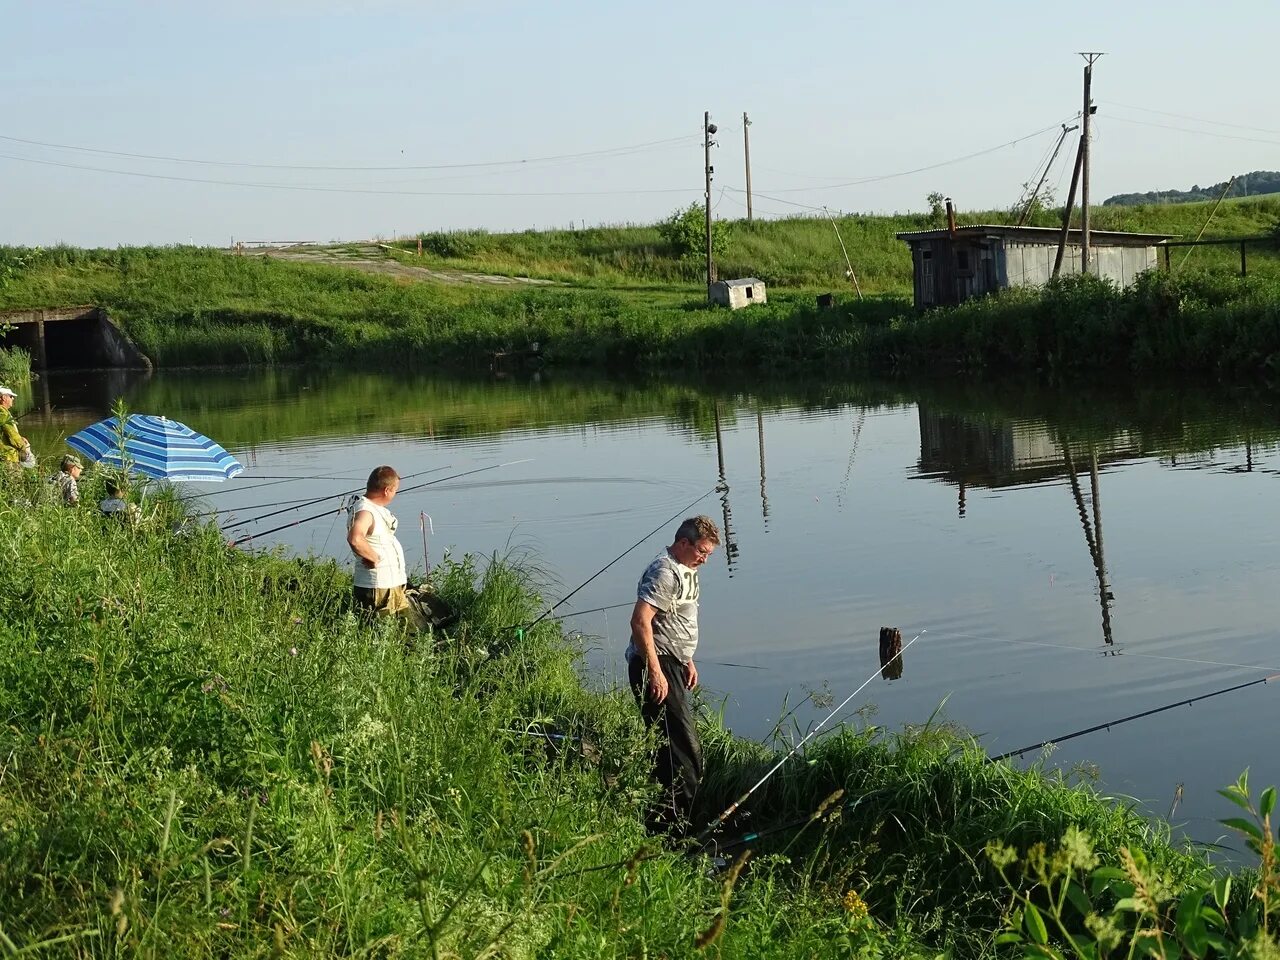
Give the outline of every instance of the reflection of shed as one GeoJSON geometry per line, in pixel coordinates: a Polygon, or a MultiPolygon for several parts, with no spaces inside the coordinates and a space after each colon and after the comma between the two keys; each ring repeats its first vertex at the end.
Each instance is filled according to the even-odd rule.
{"type": "MultiPolygon", "coordinates": [[[[1044,423],[1035,421],[992,421],[935,412],[920,404],[918,408],[921,452],[917,467],[919,476],[956,484],[962,489],[977,487],[995,488],[1060,480],[1068,471],[1064,463],[1064,452],[1059,436],[1044,423]]],[[[1140,443],[1126,431],[1118,431],[1109,439],[1098,442],[1096,448],[1099,463],[1107,463],[1129,460],[1142,455],[1140,443]]]]}
{"type": "MultiPolygon", "coordinates": [[[[967,299],[1011,287],[1041,285],[1051,278],[1061,232],[1059,228],[991,225],[973,225],[961,227],[899,233],[896,238],[906,241],[912,251],[915,307],[957,304],[967,299]]],[[[1093,273],[1127,287],[1143,271],[1156,266],[1159,244],[1170,235],[1140,234],[1113,231],[1090,231],[1093,273]]],[[[1081,261],[1080,230],[1071,230],[1068,235],[1060,274],[1079,274],[1081,261]]]]}
{"type": "Polygon", "coordinates": [[[712,303],[737,309],[757,303],[767,303],[765,283],[755,278],[739,279],[713,282],[709,289],[709,296],[712,303]]]}

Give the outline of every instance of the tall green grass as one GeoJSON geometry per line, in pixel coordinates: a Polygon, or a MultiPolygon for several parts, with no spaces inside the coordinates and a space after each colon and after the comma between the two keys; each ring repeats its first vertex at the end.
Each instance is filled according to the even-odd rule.
{"type": "MultiPolygon", "coordinates": [[[[515,563],[464,559],[437,571],[437,588],[462,615],[451,636],[407,640],[392,622],[366,622],[348,607],[349,577],[330,562],[231,551],[215,527],[181,523],[181,509],[164,495],[145,498],[141,524],[131,527],[55,503],[38,477],[0,475],[0,944],[7,951],[83,957],[259,956],[514,957],[688,956],[767,957],[914,955],[948,946],[961,956],[983,952],[999,927],[1000,879],[977,858],[985,841],[1055,839],[1067,823],[1089,827],[1105,857],[1129,843],[1179,875],[1200,875],[1205,864],[1170,847],[1166,834],[1086,790],[989,763],[963,741],[931,729],[893,739],[866,730],[832,737],[773,780],[753,806],[752,829],[813,809],[836,786],[846,790],[838,821],[826,816],[799,835],[780,833],[733,882],[643,833],[643,812],[652,795],[646,739],[627,692],[587,693],[577,674],[577,654],[551,621],[518,633],[543,606],[538,579],[515,563]],[[548,728],[585,740],[547,741],[548,728]]],[[[771,748],[738,741],[708,720],[709,811],[772,760],[771,748]]],[[[86,504],[100,497],[102,479],[91,471],[81,482],[86,504]]]]}
{"type": "Polygon", "coordinates": [[[9,385],[29,383],[32,379],[31,362],[30,354],[24,349],[16,347],[7,349],[0,348],[0,382],[9,385]]]}

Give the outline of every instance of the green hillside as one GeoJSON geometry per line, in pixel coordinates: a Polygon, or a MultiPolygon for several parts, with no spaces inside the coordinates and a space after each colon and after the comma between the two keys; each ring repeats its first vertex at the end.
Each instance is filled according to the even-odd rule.
{"type": "Polygon", "coordinates": [[[1230,180],[1206,186],[1194,185],[1187,190],[1172,189],[1142,193],[1127,193],[1113,196],[1104,201],[1104,205],[1131,205],[1162,203],[1186,203],[1215,200],[1225,192],[1228,198],[1246,197],[1280,193],[1280,171],[1253,171],[1245,174],[1238,174],[1230,180]]]}
{"type": "MultiPolygon", "coordinates": [[[[700,250],[683,257],[665,241],[657,225],[505,233],[474,231],[422,234],[423,258],[416,257],[416,238],[401,241],[406,261],[487,273],[531,276],[569,283],[608,287],[698,283],[705,268],[700,250]]],[[[754,276],[781,287],[852,290],[836,231],[842,237],[863,292],[910,292],[911,268],[906,245],[894,237],[899,232],[944,226],[944,219],[924,213],[887,216],[844,215],[835,219],[835,226],[824,217],[799,217],[779,220],[727,221],[725,249],[717,259],[721,277],[754,276]]],[[[1094,207],[1090,223],[1095,229],[1172,234],[1191,239],[1199,233],[1212,209],[1211,203],[1094,207]]],[[[1204,236],[1208,237],[1255,236],[1272,231],[1280,220],[1280,196],[1229,200],[1220,207],[1204,236]]],[[[1238,252],[1206,249],[1197,250],[1191,263],[1200,268],[1238,268],[1238,252]]],[[[1012,219],[1007,210],[959,211],[960,224],[1007,223],[1012,219]]],[[[1036,226],[1058,226],[1061,221],[1061,209],[1043,211],[1030,221],[1036,226]]],[[[1280,275],[1274,255],[1259,259],[1258,270],[1280,275]]]]}

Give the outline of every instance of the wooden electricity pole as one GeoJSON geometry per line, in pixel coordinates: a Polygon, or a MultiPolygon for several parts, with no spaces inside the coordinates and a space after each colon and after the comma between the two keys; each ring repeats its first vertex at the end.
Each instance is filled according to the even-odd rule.
{"type": "Polygon", "coordinates": [[[712,247],[711,186],[713,170],[710,160],[710,149],[713,142],[711,137],[717,130],[716,126],[710,122],[709,111],[704,111],[704,128],[705,204],[705,245],[707,296],[709,301],[711,296],[711,286],[714,281],[714,271],[712,247]]]}
{"type": "Polygon", "coordinates": [[[1082,135],[1078,148],[1073,173],[1067,198],[1063,211],[1063,217],[1058,247],[1052,272],[1052,278],[1059,276],[1069,235],[1070,220],[1073,209],[1084,156],[1084,140],[1082,135]]]}
{"type": "Polygon", "coordinates": [[[751,123],[746,112],[743,112],[744,149],[747,217],[748,223],[753,222],[751,174],[749,139],[749,133],[748,129],[751,123]]]}
{"type": "Polygon", "coordinates": [[[1082,124],[1081,225],[1081,274],[1088,274],[1091,269],[1090,215],[1090,124],[1093,107],[1091,97],[1091,84],[1092,66],[1103,54],[1099,52],[1081,52],[1087,63],[1084,70],[1082,124]]]}

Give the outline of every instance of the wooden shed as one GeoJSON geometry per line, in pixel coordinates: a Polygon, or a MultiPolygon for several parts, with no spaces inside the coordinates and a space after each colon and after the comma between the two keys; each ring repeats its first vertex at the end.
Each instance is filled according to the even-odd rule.
{"type": "MultiPolygon", "coordinates": [[[[970,225],[957,227],[898,233],[897,238],[906,242],[912,252],[914,301],[917,308],[957,304],[968,299],[1010,287],[1042,285],[1051,278],[1061,235],[1060,228],[1001,225],[970,225]]],[[[1093,272],[1122,286],[1130,285],[1142,271],[1156,267],[1160,244],[1173,236],[1090,230],[1093,272]]],[[[1060,275],[1080,274],[1081,231],[1072,229],[1068,234],[1060,275]]]]}

